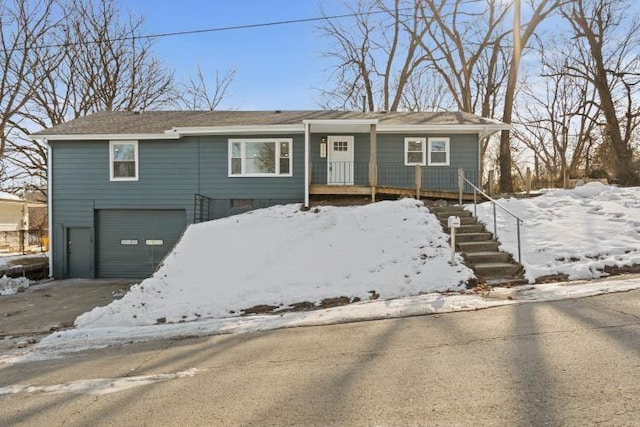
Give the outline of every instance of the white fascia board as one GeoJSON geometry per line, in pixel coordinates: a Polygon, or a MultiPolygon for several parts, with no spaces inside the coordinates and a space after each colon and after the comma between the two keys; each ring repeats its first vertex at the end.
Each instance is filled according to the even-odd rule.
{"type": "Polygon", "coordinates": [[[306,120],[302,120],[304,124],[315,125],[365,125],[378,124],[380,120],[376,119],[310,119],[306,120]]]}
{"type": "Polygon", "coordinates": [[[42,135],[35,135],[28,137],[33,140],[60,141],[78,141],[101,140],[108,140],[112,141],[123,140],[146,140],[169,139],[179,139],[181,135],[177,134],[158,133],[160,134],[76,134],[42,135]]]}
{"type": "Polygon", "coordinates": [[[487,133],[491,134],[503,130],[510,130],[512,125],[506,124],[489,124],[485,125],[475,124],[454,124],[448,125],[444,124],[432,125],[388,125],[382,124],[378,126],[377,133],[401,133],[424,132],[459,133],[480,133],[482,134],[487,133]]]}
{"type": "Polygon", "coordinates": [[[377,125],[379,121],[376,119],[311,119],[307,120],[303,120],[304,125],[309,127],[310,132],[315,133],[342,133],[346,134],[355,133],[370,133],[370,125],[377,125]]]}
{"type": "Polygon", "coordinates": [[[304,124],[298,124],[276,125],[229,126],[187,127],[175,127],[165,132],[166,135],[176,135],[180,136],[193,135],[225,135],[238,134],[242,135],[255,134],[284,134],[297,133],[304,134],[305,130],[304,124]]]}
{"type": "Polygon", "coordinates": [[[53,216],[53,201],[52,197],[53,191],[53,177],[52,175],[53,171],[52,167],[53,163],[53,152],[52,148],[48,142],[44,141],[47,148],[47,205],[48,236],[48,248],[49,270],[49,278],[53,278],[53,232],[55,223],[53,216]]]}
{"type": "Polygon", "coordinates": [[[510,131],[511,129],[511,125],[509,124],[502,123],[501,125],[497,125],[488,127],[483,130],[484,131],[479,132],[479,140],[481,140],[490,136],[494,134],[495,133],[500,132],[506,130],[510,131]]]}

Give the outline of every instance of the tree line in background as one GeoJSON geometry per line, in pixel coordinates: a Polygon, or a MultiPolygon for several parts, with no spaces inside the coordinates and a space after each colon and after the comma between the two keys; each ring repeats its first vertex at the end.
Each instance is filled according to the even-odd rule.
{"type": "MultiPolygon", "coordinates": [[[[514,191],[513,179],[524,176],[522,165],[532,158],[535,177],[546,182],[577,176],[608,176],[623,184],[638,184],[638,126],[640,122],[640,29],[631,0],[344,0],[344,6],[353,13],[352,18],[325,19],[318,30],[333,44],[326,55],[333,63],[331,86],[321,90],[325,108],[377,111],[464,111],[514,124],[512,132],[503,132],[498,141],[482,140],[481,148],[487,169],[499,169],[501,191],[514,191]]],[[[140,37],[143,23],[139,16],[122,17],[113,0],[11,0],[0,3],[0,176],[3,188],[29,183],[42,190],[46,181],[47,147],[28,139],[26,134],[99,111],[162,109],[215,110],[228,92],[236,70],[209,75],[199,68],[186,82],[177,83],[173,73],[155,57],[150,38],[140,37]]]]}
{"type": "Polygon", "coordinates": [[[334,86],[325,90],[326,107],[388,111],[405,110],[418,111],[459,110],[514,124],[513,131],[501,133],[499,142],[483,141],[481,148],[485,163],[499,169],[501,191],[514,191],[512,176],[524,177],[521,165],[529,158],[533,159],[535,177],[545,182],[585,176],[612,178],[622,184],[640,184],[638,162],[640,111],[640,30],[631,0],[351,0],[344,3],[355,14],[352,20],[328,21],[321,28],[325,36],[333,40],[333,49],[327,55],[335,61],[334,86]]]}
{"type": "Polygon", "coordinates": [[[47,146],[27,139],[27,134],[99,111],[127,111],[153,109],[185,109],[206,110],[215,109],[224,97],[236,70],[209,76],[198,67],[196,74],[183,83],[176,83],[173,72],[161,63],[153,53],[151,40],[139,37],[143,22],[141,18],[133,16],[123,19],[113,0],[10,0],[0,3],[0,177],[4,189],[15,190],[28,186],[46,193],[47,146]]]}

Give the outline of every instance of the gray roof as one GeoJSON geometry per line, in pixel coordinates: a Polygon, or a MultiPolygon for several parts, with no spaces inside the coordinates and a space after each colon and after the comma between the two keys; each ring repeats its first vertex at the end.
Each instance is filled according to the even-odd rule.
{"type": "Polygon", "coordinates": [[[35,136],[110,134],[155,134],[162,133],[176,127],[248,126],[301,124],[303,120],[352,120],[377,119],[380,124],[391,125],[493,125],[503,123],[464,112],[374,112],[370,113],[326,110],[312,111],[277,111],[181,111],[101,112],[73,120],[33,134],[35,136]]]}

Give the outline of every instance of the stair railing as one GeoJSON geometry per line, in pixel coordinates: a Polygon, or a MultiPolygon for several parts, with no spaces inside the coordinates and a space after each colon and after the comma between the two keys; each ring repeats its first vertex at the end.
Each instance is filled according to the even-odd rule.
{"type": "Polygon", "coordinates": [[[496,212],[496,206],[501,208],[505,212],[511,216],[516,220],[517,230],[518,259],[518,263],[522,264],[521,259],[521,239],[520,224],[524,222],[516,215],[487,194],[463,176],[465,175],[461,168],[458,173],[459,197],[459,203],[462,207],[462,195],[465,183],[473,188],[474,196],[474,216],[477,216],[477,195],[478,193],[492,203],[493,211],[494,238],[498,239],[496,212]]]}
{"type": "Polygon", "coordinates": [[[212,199],[208,197],[198,193],[196,193],[194,197],[194,224],[210,220],[210,206],[212,199]]]}

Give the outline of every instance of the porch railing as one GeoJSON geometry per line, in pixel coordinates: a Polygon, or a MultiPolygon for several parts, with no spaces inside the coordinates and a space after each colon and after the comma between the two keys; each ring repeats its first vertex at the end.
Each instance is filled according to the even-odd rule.
{"type": "MultiPolygon", "coordinates": [[[[377,186],[404,188],[412,190],[416,188],[458,192],[458,168],[441,166],[407,166],[401,163],[377,163],[377,186]],[[421,169],[418,173],[415,168],[421,169]]],[[[312,164],[311,183],[323,185],[327,184],[348,185],[370,185],[369,176],[369,162],[314,162],[312,164]]],[[[474,170],[470,171],[464,171],[470,182],[477,182],[478,172],[474,170]]],[[[464,193],[473,193],[473,188],[469,185],[465,185],[464,193]]]]}
{"type": "Polygon", "coordinates": [[[312,168],[311,183],[316,184],[358,185],[369,185],[369,162],[359,162],[338,161],[334,162],[318,162],[312,164],[312,168]]]}

